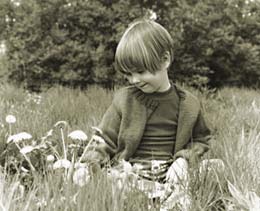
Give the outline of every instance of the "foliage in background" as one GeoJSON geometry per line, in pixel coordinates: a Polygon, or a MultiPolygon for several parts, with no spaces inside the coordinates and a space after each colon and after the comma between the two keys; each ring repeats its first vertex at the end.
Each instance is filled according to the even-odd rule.
{"type": "Polygon", "coordinates": [[[179,0],[175,1],[169,0],[160,1],[156,0],[149,1],[145,0],[91,0],[87,1],[77,0],[70,1],[66,0],[0,0],[0,7],[0,39],[7,42],[8,77],[11,81],[21,83],[26,87],[33,89],[38,89],[43,86],[57,84],[83,87],[89,84],[98,83],[109,87],[123,82],[120,76],[116,74],[113,65],[114,55],[117,44],[123,32],[131,21],[144,16],[149,17],[155,12],[158,22],[165,26],[174,37],[175,45],[175,59],[170,70],[171,79],[187,82],[191,85],[200,86],[208,85],[213,86],[220,86],[228,84],[251,86],[259,86],[260,76],[260,50],[259,41],[260,17],[259,13],[260,1],[228,0],[218,0],[214,1],[206,0],[179,0]]]}

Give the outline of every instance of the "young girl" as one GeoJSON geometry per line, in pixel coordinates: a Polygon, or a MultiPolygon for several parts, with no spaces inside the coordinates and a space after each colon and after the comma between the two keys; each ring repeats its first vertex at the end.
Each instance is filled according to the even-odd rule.
{"type": "Polygon", "coordinates": [[[133,166],[138,167],[138,175],[144,178],[163,182],[167,179],[177,179],[174,169],[178,167],[177,163],[184,165],[191,164],[199,159],[208,148],[208,141],[210,138],[210,132],[206,125],[202,115],[199,101],[195,96],[171,83],[168,76],[168,69],[173,59],[173,41],[166,29],[159,24],[151,20],[141,20],[133,22],[123,35],[118,45],[115,56],[116,69],[124,75],[131,85],[121,89],[116,92],[112,103],[105,113],[101,122],[98,127],[101,131],[96,134],[102,138],[104,142],[89,148],[88,152],[83,156],[85,161],[95,162],[103,165],[108,162],[115,163],[121,160],[129,161],[133,166]]]}

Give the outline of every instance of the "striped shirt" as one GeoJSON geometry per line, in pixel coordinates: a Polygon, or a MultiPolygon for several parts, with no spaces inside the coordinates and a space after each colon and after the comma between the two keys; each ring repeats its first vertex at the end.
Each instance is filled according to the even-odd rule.
{"type": "Polygon", "coordinates": [[[159,105],[147,121],[143,136],[141,141],[135,153],[130,160],[130,163],[134,166],[138,174],[144,178],[153,180],[162,181],[164,180],[167,171],[172,162],[173,153],[177,128],[179,98],[176,92],[175,87],[172,86],[168,91],[161,93],[157,93],[149,94],[149,97],[159,102],[159,105]]]}

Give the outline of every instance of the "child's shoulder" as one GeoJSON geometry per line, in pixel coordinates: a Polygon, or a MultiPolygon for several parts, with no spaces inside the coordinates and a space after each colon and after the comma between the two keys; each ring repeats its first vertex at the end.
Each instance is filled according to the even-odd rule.
{"type": "Polygon", "coordinates": [[[192,100],[197,101],[199,100],[198,97],[186,89],[176,84],[172,85],[175,87],[176,91],[180,98],[180,99],[185,100],[192,100]]]}
{"type": "Polygon", "coordinates": [[[113,99],[114,102],[120,104],[124,103],[124,102],[128,103],[127,102],[131,101],[136,94],[136,92],[138,92],[137,88],[134,86],[125,86],[127,87],[120,88],[114,92],[113,99]]]}
{"type": "Polygon", "coordinates": [[[136,92],[137,88],[134,86],[128,86],[120,88],[114,92],[114,98],[123,98],[128,97],[132,95],[136,92]]]}

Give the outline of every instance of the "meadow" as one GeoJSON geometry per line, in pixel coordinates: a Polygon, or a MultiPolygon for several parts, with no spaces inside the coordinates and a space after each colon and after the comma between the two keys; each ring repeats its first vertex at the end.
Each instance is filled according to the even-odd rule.
{"type": "MultiPolygon", "coordinates": [[[[64,156],[63,142],[68,147],[69,142],[73,144],[68,135],[75,130],[81,130],[90,138],[92,131],[91,127],[97,126],[102,116],[112,99],[113,92],[94,86],[83,91],[61,87],[56,87],[49,89],[42,93],[32,93],[8,84],[1,84],[0,90],[0,159],[2,167],[0,174],[0,210],[6,211],[23,210],[69,210],[89,210],[94,211],[111,210],[115,211],[132,210],[156,210],[156,206],[150,206],[152,202],[147,198],[146,194],[134,188],[125,193],[110,180],[103,171],[98,172],[86,185],[75,184],[72,177],[74,169],[58,168],[54,170],[47,161],[52,152],[55,158],[64,156]],[[23,140],[18,147],[14,136],[9,136],[25,132],[31,135],[30,140],[23,140]],[[21,149],[26,146],[34,146],[34,149],[21,154],[21,149]],[[12,122],[5,118],[11,114],[16,120],[12,122]],[[50,150],[44,145],[48,140],[50,150]],[[30,163],[36,168],[33,172],[30,163]]],[[[191,210],[199,211],[226,210],[234,211],[241,210],[248,210],[253,211],[258,209],[260,205],[260,105],[260,90],[241,88],[225,88],[215,91],[205,89],[201,91],[192,88],[186,87],[201,100],[206,119],[214,135],[211,145],[212,149],[208,156],[222,159],[225,165],[225,172],[214,171],[214,175],[210,174],[199,174],[196,169],[190,171],[190,186],[188,193],[192,199],[191,210]]],[[[77,159],[78,151],[73,150],[65,157],[72,161],[77,159]]],[[[87,146],[84,141],[81,146],[87,146]]]]}

